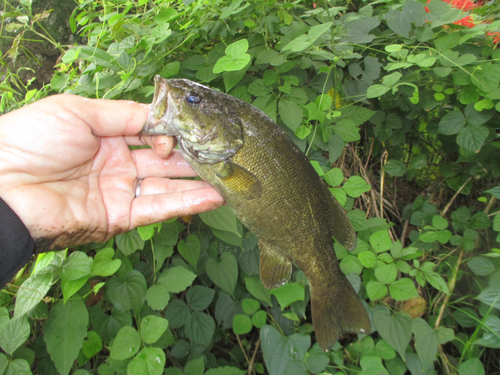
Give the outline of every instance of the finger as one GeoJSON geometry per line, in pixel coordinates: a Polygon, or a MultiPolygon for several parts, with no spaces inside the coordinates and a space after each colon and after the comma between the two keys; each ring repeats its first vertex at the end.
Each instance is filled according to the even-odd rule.
{"type": "Polygon", "coordinates": [[[154,177],[194,177],[198,175],[196,173],[183,158],[178,150],[174,150],[165,158],[160,157],[156,152],[151,149],[139,149],[131,151],[132,156],[134,160],[139,178],[154,177]]]}
{"type": "Polygon", "coordinates": [[[56,96],[50,97],[41,102],[45,104],[52,100],[56,100],[58,105],[62,105],[67,111],[72,113],[78,117],[83,121],[91,128],[94,135],[101,136],[110,136],[129,135],[131,136],[140,132],[145,124],[149,111],[149,105],[137,103],[132,101],[97,99],[91,99],[69,94],[62,94],[56,96]]]}
{"type": "Polygon", "coordinates": [[[176,144],[176,139],[171,136],[162,135],[152,136],[144,135],[142,141],[146,144],[150,146],[160,157],[165,158],[169,155],[174,148],[176,144]]]}
{"type": "Polygon", "coordinates": [[[200,180],[186,180],[170,179],[162,178],[150,177],[143,180],[141,184],[140,196],[149,195],[154,195],[167,193],[184,191],[200,189],[210,187],[210,185],[204,181],[200,180]]]}
{"type": "Polygon", "coordinates": [[[176,217],[191,215],[212,210],[221,206],[224,202],[221,196],[212,188],[203,188],[194,190],[156,195],[148,195],[135,198],[132,203],[131,214],[131,225],[130,229],[140,226],[150,225],[150,224],[167,220],[176,217]]]}

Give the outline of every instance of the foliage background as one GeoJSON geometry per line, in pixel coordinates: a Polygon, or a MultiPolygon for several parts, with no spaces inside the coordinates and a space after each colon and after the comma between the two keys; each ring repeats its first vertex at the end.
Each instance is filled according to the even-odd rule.
{"type": "Polygon", "coordinates": [[[93,243],[65,251],[42,254],[22,271],[0,294],[0,374],[174,374],[211,375],[255,373],[284,374],[500,374],[500,266],[499,163],[500,61],[500,5],[495,1],[476,4],[468,0],[418,0],[244,1],[89,0],[49,2],[4,0],[1,26],[2,72],[0,111],[5,112],[61,91],[91,97],[151,102],[153,75],[189,78],[248,101],[277,121],[305,153],[348,212],[358,234],[358,247],[351,253],[335,245],[341,268],[365,302],[374,328],[370,335],[344,336],[329,353],[322,353],[314,342],[308,303],[308,282],[297,268],[290,284],[268,292],[260,282],[258,271],[259,252],[256,237],[247,231],[227,207],[208,213],[137,229],[102,244],[93,243]]]}

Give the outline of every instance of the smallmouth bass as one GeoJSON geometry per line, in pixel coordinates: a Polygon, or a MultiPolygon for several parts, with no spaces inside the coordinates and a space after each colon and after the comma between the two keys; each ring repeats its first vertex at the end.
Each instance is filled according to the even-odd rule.
{"type": "Polygon", "coordinates": [[[221,194],[243,224],[259,238],[261,279],[266,288],[275,288],[284,284],[290,279],[293,262],[303,271],[310,285],[313,324],[321,350],[328,351],[342,333],[347,332],[368,334],[371,330],[368,316],[359,298],[348,280],[341,270],[333,248],[333,237],[349,250],[356,248],[356,238],[354,230],[344,210],[332,195],[307,158],[287,134],[263,112],[241,100],[185,79],[165,79],[155,76],[155,93],[150,114],[142,133],[152,135],[164,134],[176,137],[183,156],[200,177],[209,183],[221,194]]]}

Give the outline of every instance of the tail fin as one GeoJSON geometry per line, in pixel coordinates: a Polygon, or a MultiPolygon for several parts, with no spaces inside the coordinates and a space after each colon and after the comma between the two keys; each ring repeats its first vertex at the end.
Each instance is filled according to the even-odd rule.
{"type": "Polygon", "coordinates": [[[312,318],[317,340],[320,347],[323,351],[327,351],[337,342],[340,335],[347,332],[356,333],[364,333],[369,334],[371,330],[370,320],[359,298],[348,280],[339,268],[334,281],[335,282],[323,283],[314,283],[314,280],[309,280],[311,292],[312,310],[312,318]]]}

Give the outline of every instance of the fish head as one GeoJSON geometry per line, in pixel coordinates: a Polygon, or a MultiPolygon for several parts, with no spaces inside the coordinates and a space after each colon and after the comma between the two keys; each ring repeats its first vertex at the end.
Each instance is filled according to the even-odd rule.
{"type": "Polygon", "coordinates": [[[232,97],[194,82],[184,79],[165,79],[157,75],[155,79],[155,93],[147,121],[142,131],[143,134],[154,135],[163,134],[176,137],[181,151],[201,163],[213,164],[231,158],[244,144],[242,121],[237,110],[239,102],[232,97]]]}

